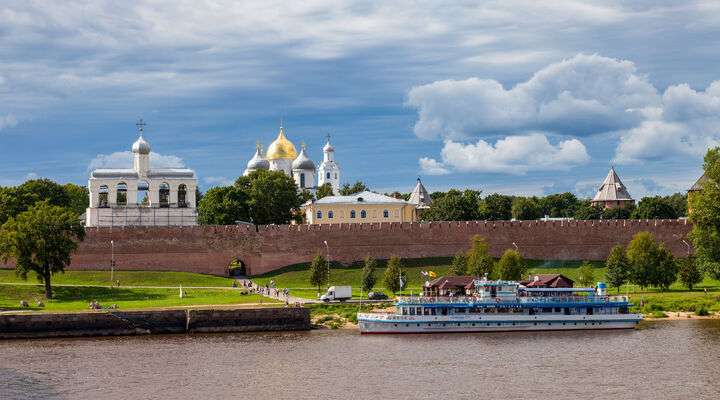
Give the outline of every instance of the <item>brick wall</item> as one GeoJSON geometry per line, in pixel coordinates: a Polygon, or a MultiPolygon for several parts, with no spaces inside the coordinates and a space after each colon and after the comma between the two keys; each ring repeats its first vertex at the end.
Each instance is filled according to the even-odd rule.
{"type": "Polygon", "coordinates": [[[275,226],[210,226],[154,228],[149,227],[105,228],[88,228],[86,238],[73,259],[72,269],[88,269],[109,268],[111,247],[110,240],[114,240],[116,263],[119,269],[187,271],[223,275],[230,261],[234,256],[245,262],[250,274],[259,274],[292,264],[310,261],[315,254],[327,253],[323,241],[328,241],[331,260],[346,263],[361,260],[367,256],[383,259],[395,255],[407,258],[435,256],[451,256],[468,247],[470,239],[475,233],[485,236],[491,245],[491,253],[496,257],[516,243],[524,258],[546,260],[604,260],[614,244],[627,244],[636,232],[650,231],[677,255],[685,255],[688,249],[681,239],[689,233],[691,226],[686,220],[621,220],[616,221],[534,221],[399,223],[275,226]]]}

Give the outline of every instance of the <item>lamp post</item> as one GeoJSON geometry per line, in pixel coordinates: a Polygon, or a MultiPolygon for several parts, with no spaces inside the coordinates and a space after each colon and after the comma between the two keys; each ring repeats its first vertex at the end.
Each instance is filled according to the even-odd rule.
{"type": "Polygon", "coordinates": [[[112,240],[110,241],[111,247],[111,264],[111,286],[114,281],[114,269],[115,265],[114,254],[114,240],[112,240]]]}
{"type": "Polygon", "coordinates": [[[326,256],[327,270],[327,275],[328,287],[330,284],[330,254],[328,242],[325,240],[323,242],[326,248],[326,252],[327,258],[326,256]]]}
{"type": "Polygon", "coordinates": [[[681,239],[682,243],[684,243],[687,247],[687,255],[689,259],[691,255],[691,246],[685,239],[681,239]]]}
{"type": "Polygon", "coordinates": [[[518,251],[519,253],[519,248],[517,244],[514,242],[512,242],[512,244],[515,248],[517,252],[518,251]]]}

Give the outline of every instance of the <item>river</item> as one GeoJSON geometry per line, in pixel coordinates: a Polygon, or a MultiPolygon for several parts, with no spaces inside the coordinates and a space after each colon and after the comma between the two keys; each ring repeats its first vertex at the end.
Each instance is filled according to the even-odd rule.
{"type": "Polygon", "coordinates": [[[0,399],[284,399],[556,399],[599,398],[645,399],[720,398],[720,320],[642,322],[640,329],[623,331],[529,332],[505,333],[362,336],[353,330],[242,334],[178,335],[132,337],[20,340],[0,342],[0,399]]]}

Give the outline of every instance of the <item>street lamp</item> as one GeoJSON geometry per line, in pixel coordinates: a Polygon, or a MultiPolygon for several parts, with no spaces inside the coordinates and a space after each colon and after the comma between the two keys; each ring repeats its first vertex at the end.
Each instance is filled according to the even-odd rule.
{"type": "Polygon", "coordinates": [[[685,239],[681,239],[681,240],[687,247],[687,251],[688,259],[691,255],[691,246],[685,239]]]}
{"type": "Polygon", "coordinates": [[[112,240],[110,241],[111,247],[111,264],[110,262],[111,270],[111,286],[114,281],[114,269],[115,265],[114,252],[114,240],[112,240]]]}
{"type": "Polygon", "coordinates": [[[330,283],[330,254],[328,242],[325,240],[323,242],[326,248],[326,252],[327,258],[326,256],[327,268],[327,275],[328,287],[330,283]]]}
{"type": "Polygon", "coordinates": [[[518,245],[514,242],[512,242],[512,245],[515,247],[516,251],[519,251],[519,249],[518,245]]]}

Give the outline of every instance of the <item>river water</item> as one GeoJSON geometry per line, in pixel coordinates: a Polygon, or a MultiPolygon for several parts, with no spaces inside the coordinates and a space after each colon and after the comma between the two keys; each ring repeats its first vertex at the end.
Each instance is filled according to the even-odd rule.
{"type": "Polygon", "coordinates": [[[645,399],[716,399],[720,397],[720,321],[716,320],[644,322],[640,329],[621,331],[537,332],[411,335],[360,335],[354,330],[243,334],[182,335],[130,337],[0,341],[0,399],[274,399],[555,399],[600,398],[645,399]]]}

